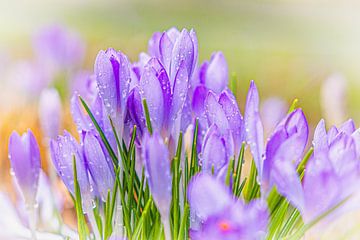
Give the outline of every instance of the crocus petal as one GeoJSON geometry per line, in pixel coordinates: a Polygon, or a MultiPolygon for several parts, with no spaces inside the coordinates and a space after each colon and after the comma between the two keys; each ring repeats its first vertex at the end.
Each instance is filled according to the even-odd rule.
{"type": "Polygon", "coordinates": [[[222,183],[218,181],[212,176],[205,173],[200,173],[192,178],[188,186],[188,194],[187,194],[191,210],[196,216],[202,220],[208,219],[208,217],[221,211],[232,202],[231,196],[228,189],[222,183]]]}
{"type": "Polygon", "coordinates": [[[306,167],[306,171],[303,182],[304,186],[305,208],[302,213],[304,217],[305,222],[309,222],[339,202],[340,190],[339,185],[339,180],[335,173],[333,168],[331,168],[331,163],[326,159],[326,155],[319,154],[315,157],[318,159],[310,159],[306,167]]]}
{"type": "Polygon", "coordinates": [[[39,105],[39,114],[40,122],[44,135],[49,138],[55,138],[58,134],[60,129],[61,115],[62,109],[60,97],[56,89],[52,88],[43,90],[40,96],[39,105]]]}
{"type": "Polygon", "coordinates": [[[91,129],[92,129],[92,123],[90,119],[89,119],[87,115],[85,115],[83,108],[80,104],[79,97],[77,94],[74,94],[71,99],[71,113],[74,121],[77,127],[78,131],[86,130],[87,131],[91,129]]]}
{"type": "Polygon", "coordinates": [[[140,90],[140,94],[143,99],[146,99],[149,111],[151,121],[152,125],[155,130],[160,130],[162,126],[164,117],[164,100],[163,91],[160,83],[152,67],[148,65],[146,65],[143,73],[139,83],[140,90]]]}
{"type": "Polygon", "coordinates": [[[138,126],[140,133],[141,131],[142,134],[146,127],[145,120],[141,98],[138,87],[134,87],[136,88],[132,89],[129,95],[127,102],[127,108],[129,112],[131,118],[134,122],[134,124],[138,126]]]}
{"type": "Polygon", "coordinates": [[[209,64],[206,71],[206,81],[205,83],[208,88],[218,94],[223,91],[228,84],[228,67],[225,58],[221,52],[217,52],[212,55],[212,56],[209,64]]]}
{"type": "Polygon", "coordinates": [[[191,29],[189,34],[191,39],[192,39],[194,51],[193,60],[193,64],[192,68],[193,72],[189,74],[191,75],[189,76],[192,76],[196,67],[196,66],[198,62],[198,41],[196,33],[194,29],[191,29]]]}
{"type": "Polygon", "coordinates": [[[175,77],[173,89],[173,92],[171,117],[170,121],[174,121],[178,116],[179,112],[181,112],[183,108],[188,92],[189,86],[189,81],[188,74],[186,69],[185,62],[182,62],[179,67],[179,69],[175,77]]]}
{"type": "Polygon", "coordinates": [[[229,128],[233,136],[234,141],[235,145],[235,153],[238,154],[240,150],[241,145],[244,140],[245,136],[244,125],[243,118],[240,112],[237,104],[235,99],[230,96],[228,92],[224,91],[220,96],[219,98],[219,102],[221,105],[227,118],[229,124],[229,128]]]}
{"type": "Polygon", "coordinates": [[[25,202],[31,206],[35,203],[36,194],[37,190],[40,171],[40,154],[38,145],[34,136],[30,130],[21,136],[17,132],[13,132],[10,137],[9,144],[9,155],[12,171],[16,179],[16,181],[22,192],[25,202]]]}
{"type": "Polygon", "coordinates": [[[208,90],[204,85],[200,85],[196,87],[193,94],[192,103],[192,109],[196,116],[199,116],[204,115],[205,111],[205,100],[208,94],[208,90]]]}
{"type": "Polygon", "coordinates": [[[171,198],[172,184],[172,180],[170,168],[169,154],[168,150],[161,137],[157,132],[153,132],[155,133],[151,136],[146,133],[143,140],[143,146],[142,153],[145,164],[146,176],[147,177],[151,193],[158,208],[163,218],[167,219],[170,208],[171,198]]]}
{"type": "Polygon", "coordinates": [[[188,78],[190,78],[193,70],[194,52],[194,46],[191,38],[188,31],[184,28],[174,44],[173,50],[171,56],[172,56],[170,68],[170,77],[171,83],[173,83],[175,79],[175,77],[180,67],[181,62],[184,60],[188,75],[188,78]]]}
{"type": "Polygon", "coordinates": [[[160,32],[155,32],[150,39],[148,43],[148,51],[149,55],[158,58],[160,58],[160,51],[159,46],[162,35],[160,32]]]}
{"type": "Polygon", "coordinates": [[[110,167],[111,162],[107,159],[100,144],[98,139],[91,132],[87,132],[84,139],[84,150],[87,166],[94,182],[96,188],[100,195],[102,200],[106,202],[108,191],[113,190],[114,180],[114,173],[113,168],[110,167]]]}
{"type": "Polygon", "coordinates": [[[160,50],[161,60],[167,72],[169,73],[170,71],[171,56],[174,45],[173,43],[166,32],[164,32],[160,40],[160,47],[159,45],[160,50]]]}
{"type": "Polygon", "coordinates": [[[219,128],[222,133],[229,129],[229,124],[225,113],[221,105],[218,103],[217,98],[214,93],[210,91],[207,96],[205,102],[205,110],[209,125],[214,124],[216,124],[219,128]]]}
{"type": "Polygon", "coordinates": [[[332,126],[329,130],[327,134],[328,136],[328,144],[330,145],[334,139],[335,139],[339,132],[337,128],[334,126],[332,126]]]}
{"type": "Polygon", "coordinates": [[[250,87],[248,92],[245,110],[244,122],[245,122],[246,141],[250,146],[250,150],[254,159],[260,178],[262,175],[262,171],[264,148],[264,132],[260,117],[259,110],[259,97],[257,89],[254,81],[251,81],[250,87]]]}
{"type": "Polygon", "coordinates": [[[321,119],[316,128],[314,134],[314,136],[313,143],[315,155],[318,152],[326,151],[328,148],[328,143],[326,130],[325,125],[325,120],[323,119],[321,119]]]}
{"type": "Polygon", "coordinates": [[[220,170],[228,161],[226,151],[225,141],[220,134],[216,125],[213,125],[209,130],[205,136],[204,143],[202,150],[201,158],[202,166],[202,171],[207,172],[205,173],[211,174],[213,168],[216,176],[220,170]]]}
{"type": "Polygon", "coordinates": [[[332,142],[329,147],[329,158],[331,162],[335,169],[336,173],[340,176],[344,176],[349,175],[356,172],[353,170],[358,169],[359,163],[358,159],[356,157],[356,146],[353,138],[341,131],[337,136],[332,142]]]}
{"type": "Polygon", "coordinates": [[[351,135],[356,129],[354,121],[351,119],[349,119],[349,120],[345,122],[340,126],[339,131],[339,132],[343,132],[349,135],[351,135]]]}

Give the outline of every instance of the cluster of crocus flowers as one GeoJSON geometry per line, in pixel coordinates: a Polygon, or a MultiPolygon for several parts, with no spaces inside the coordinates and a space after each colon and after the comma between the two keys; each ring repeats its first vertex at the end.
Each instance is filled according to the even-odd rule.
{"type": "MultiPolygon", "coordinates": [[[[246,102],[244,115],[242,115],[235,96],[228,87],[228,69],[224,54],[215,51],[210,60],[198,65],[198,41],[194,30],[179,30],[172,28],[162,33],[158,32],[150,38],[148,52],[139,54],[139,62],[131,62],[125,54],[112,48],[98,53],[95,62],[93,75],[86,79],[86,86],[74,94],[71,100],[71,112],[78,131],[78,137],[66,131],[61,136],[55,136],[59,127],[58,122],[50,122],[43,126],[51,140],[49,145],[53,164],[58,175],[72,196],[77,214],[78,232],[79,239],[152,239],[157,238],[178,239],[261,239],[300,238],[308,228],[325,216],[346,211],[349,202],[356,205],[351,199],[357,192],[356,185],[360,179],[359,166],[359,133],[351,120],[345,123],[340,128],[332,127],[327,133],[323,119],[316,129],[312,147],[308,150],[309,128],[304,112],[293,103],[287,115],[277,123],[266,142],[259,108],[260,98],[255,82],[251,81],[246,102]],[[246,174],[242,170],[245,162],[251,163],[250,171],[246,174]],[[251,157],[246,154],[246,147],[250,149],[251,157]]],[[[22,137],[15,133],[10,137],[9,150],[13,172],[29,209],[36,205],[35,197],[40,169],[39,151],[33,135],[29,132],[22,137]]],[[[47,116],[57,114],[60,107],[57,95],[50,91],[43,95],[49,96],[51,105],[43,104],[42,122],[46,123],[47,116]]]]}

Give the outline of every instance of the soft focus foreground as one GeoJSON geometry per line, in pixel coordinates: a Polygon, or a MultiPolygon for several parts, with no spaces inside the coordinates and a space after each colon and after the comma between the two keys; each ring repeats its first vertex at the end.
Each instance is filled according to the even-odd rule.
{"type": "Polygon", "coordinates": [[[155,238],[178,239],[263,239],[336,238],[333,231],[345,238],[359,236],[356,226],[349,225],[349,219],[358,219],[359,150],[360,135],[352,119],[342,123],[347,114],[346,101],[347,81],[339,74],[331,75],[324,83],[321,92],[321,101],[326,123],[339,123],[336,127],[325,126],[325,121],[321,119],[312,135],[312,128],[302,110],[303,98],[307,93],[299,93],[300,104],[274,97],[261,101],[255,81],[241,80],[244,76],[231,74],[223,52],[214,52],[208,60],[200,62],[202,58],[200,48],[213,40],[200,41],[194,30],[172,28],[164,32],[155,32],[148,43],[148,49],[132,61],[122,52],[110,48],[98,53],[92,69],[83,71],[84,62],[91,61],[86,55],[86,44],[79,34],[60,25],[52,25],[41,30],[33,36],[31,59],[12,66],[4,56],[4,62],[12,67],[6,69],[6,86],[21,94],[14,111],[4,105],[2,124],[4,143],[8,143],[9,161],[2,162],[3,179],[14,184],[4,184],[8,191],[1,196],[1,209],[5,210],[10,219],[1,219],[0,224],[5,229],[0,236],[4,239],[24,238],[51,239],[75,238],[112,239],[151,239],[155,238]],[[247,93],[246,100],[237,101],[233,93],[247,93]],[[345,221],[344,228],[339,230],[335,225],[345,221]],[[11,163],[11,179],[6,166],[11,163]],[[11,132],[13,128],[21,130],[21,134],[11,132]],[[14,125],[13,118],[22,119],[14,125]]]}

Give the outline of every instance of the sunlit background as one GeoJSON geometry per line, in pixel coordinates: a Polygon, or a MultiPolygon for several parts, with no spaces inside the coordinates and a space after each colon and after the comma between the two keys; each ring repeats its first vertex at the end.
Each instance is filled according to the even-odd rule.
{"type": "MultiPolygon", "coordinates": [[[[360,99],[358,95],[360,88],[360,1],[277,1],[273,0],[261,1],[224,1],[210,0],[192,1],[188,0],[176,1],[124,1],[88,1],[52,0],[12,1],[0,0],[0,137],[1,169],[7,169],[8,164],[6,151],[9,134],[14,129],[22,131],[29,127],[33,129],[38,138],[41,139],[38,116],[38,92],[32,90],[32,84],[27,82],[25,94],[21,81],[29,81],[29,70],[21,64],[30,61],[34,58],[33,47],[33,36],[43,28],[52,25],[63,26],[78,34],[86,44],[84,62],[76,71],[85,70],[92,71],[97,51],[111,47],[124,51],[133,62],[138,59],[138,53],[147,49],[147,42],[154,31],[162,31],[174,26],[178,28],[195,28],[199,41],[200,61],[209,59],[213,51],[221,50],[227,59],[230,71],[236,74],[237,82],[236,94],[242,111],[249,82],[253,78],[258,86],[262,101],[275,97],[289,106],[294,98],[298,98],[313,128],[316,123],[323,117],[327,119],[327,124],[340,123],[351,116],[358,124],[360,120],[360,99]]],[[[63,128],[74,129],[71,119],[65,97],[64,102],[65,114],[63,128]]],[[[8,179],[8,171],[1,170],[0,180],[8,179]]],[[[61,91],[64,86],[54,84],[61,91]]]]}

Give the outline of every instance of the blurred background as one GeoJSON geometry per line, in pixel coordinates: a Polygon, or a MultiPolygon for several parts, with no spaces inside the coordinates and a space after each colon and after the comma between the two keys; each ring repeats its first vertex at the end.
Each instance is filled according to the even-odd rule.
{"type": "MultiPolygon", "coordinates": [[[[14,129],[21,131],[31,127],[42,140],[38,117],[39,79],[44,75],[34,72],[30,66],[36,57],[36,45],[34,48],[34,37],[42,29],[52,25],[58,25],[67,29],[77,36],[84,44],[80,65],[74,70],[72,75],[61,75],[71,81],[82,70],[92,71],[97,51],[111,47],[118,49],[127,54],[132,61],[137,61],[139,52],[147,50],[147,42],[154,31],[162,31],[174,26],[178,28],[195,28],[199,41],[200,61],[210,58],[212,52],[221,50],[227,59],[230,72],[236,73],[237,79],[236,93],[242,112],[249,82],[253,78],[258,86],[262,101],[269,105],[278,104],[289,106],[296,97],[313,127],[324,116],[327,120],[327,124],[339,123],[351,116],[358,123],[360,119],[360,98],[357,93],[360,89],[360,1],[278,1],[274,0],[254,1],[218,1],[214,0],[150,1],[105,1],[35,0],[29,1],[23,0],[0,0],[0,147],[1,157],[0,166],[3,170],[7,165],[7,143],[10,132],[14,129]]],[[[64,87],[61,82],[54,81],[53,85],[60,90],[65,110],[63,128],[74,129],[68,109],[67,96],[61,92],[64,87]]],[[[41,70],[47,66],[47,62],[37,61],[36,65],[41,70]]],[[[1,178],[6,178],[9,174],[1,172],[1,178]]],[[[272,111],[265,111],[267,115],[271,115],[272,111]]]]}

